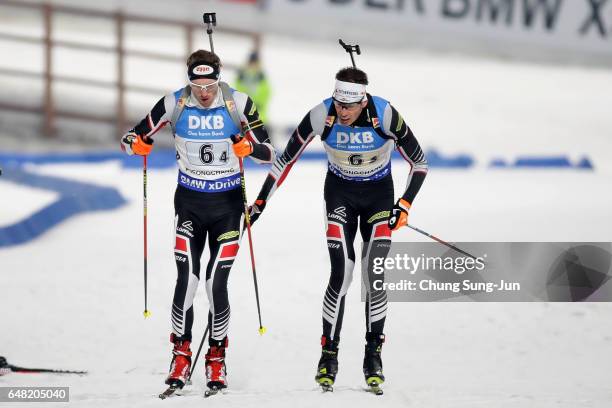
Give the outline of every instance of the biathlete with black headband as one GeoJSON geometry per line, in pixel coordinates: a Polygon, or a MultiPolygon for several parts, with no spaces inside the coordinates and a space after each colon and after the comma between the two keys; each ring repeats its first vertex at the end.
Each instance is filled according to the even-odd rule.
{"type": "Polygon", "coordinates": [[[363,274],[368,291],[365,304],[366,338],[363,372],[367,383],[376,387],[384,381],[381,356],[381,348],[385,339],[384,330],[388,298],[383,290],[374,290],[370,283],[373,277],[371,259],[388,254],[391,241],[391,232],[407,224],[408,212],[425,178],[428,168],[427,161],[413,133],[396,109],[385,99],[366,93],[367,75],[360,69],[349,67],[340,70],[336,75],[336,83],[332,98],[328,98],[308,112],[292,135],[282,155],[278,156],[262,187],[256,202],[251,206],[251,223],[258,218],[275,191],[285,179],[288,173],[308,144],[316,135],[320,135],[327,153],[328,169],[324,189],[327,229],[327,241],[332,273],[324,296],[322,315],[323,319],[322,349],[315,380],[328,390],[335,380],[338,369],[337,356],[346,294],[352,278],[355,256],[353,244],[358,226],[364,243],[362,256],[363,274]],[[411,167],[406,189],[394,205],[394,191],[391,173],[391,154],[395,147],[411,167]]]}
{"type": "Polygon", "coordinates": [[[230,314],[227,286],[228,276],[239,247],[244,208],[241,187],[239,159],[248,156],[258,163],[273,163],[275,152],[269,140],[268,134],[250,97],[229,87],[220,81],[221,61],[215,53],[199,49],[187,59],[189,85],[161,98],[146,117],[121,139],[122,148],[127,154],[148,155],[153,147],[152,135],[168,123],[172,126],[178,166],[178,183],[174,197],[176,237],[174,251],[178,275],[175,288],[171,314],[173,357],[166,383],[172,387],[183,388],[191,370],[192,354],[190,347],[194,317],[193,302],[200,279],[200,259],[207,239],[210,249],[210,259],[205,271],[206,288],[210,305],[208,319],[210,329],[209,348],[205,357],[206,379],[209,388],[223,388],[227,386],[225,360],[230,314]],[[234,136],[242,134],[240,124],[248,124],[251,130],[240,141],[234,136]],[[232,118],[233,105],[239,113],[232,118]]]}

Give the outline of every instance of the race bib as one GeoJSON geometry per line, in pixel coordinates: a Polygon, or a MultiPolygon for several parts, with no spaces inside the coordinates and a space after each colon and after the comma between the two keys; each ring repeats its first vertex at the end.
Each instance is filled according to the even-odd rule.
{"type": "Polygon", "coordinates": [[[204,141],[200,142],[188,141],[184,144],[186,145],[187,158],[189,163],[196,166],[223,166],[227,164],[230,159],[229,153],[230,145],[228,141],[204,141]]]}

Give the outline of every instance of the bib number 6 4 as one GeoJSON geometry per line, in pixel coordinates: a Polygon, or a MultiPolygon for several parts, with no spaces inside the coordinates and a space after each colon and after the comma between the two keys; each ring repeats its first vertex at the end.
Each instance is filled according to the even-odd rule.
{"type": "MultiPolygon", "coordinates": [[[[203,144],[200,148],[200,158],[203,164],[212,164],[215,160],[215,155],[214,146],[211,144],[203,144]]],[[[227,150],[222,150],[221,153],[217,152],[218,156],[217,161],[221,163],[226,163],[228,160],[228,154],[227,150]]]]}
{"type": "Polygon", "coordinates": [[[226,142],[220,142],[198,143],[188,142],[186,146],[189,159],[189,162],[194,165],[205,165],[218,166],[225,165],[229,160],[229,144],[226,142]]]}

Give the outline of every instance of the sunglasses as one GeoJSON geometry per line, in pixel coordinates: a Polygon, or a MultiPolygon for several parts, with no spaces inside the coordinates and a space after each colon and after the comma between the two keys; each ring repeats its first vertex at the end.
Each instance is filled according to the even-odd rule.
{"type": "Polygon", "coordinates": [[[190,86],[197,88],[202,91],[206,92],[210,92],[214,90],[218,86],[219,80],[219,79],[214,82],[206,85],[202,85],[189,81],[190,86]]]}
{"type": "Polygon", "coordinates": [[[341,108],[349,110],[354,109],[357,107],[361,105],[361,102],[348,103],[341,102],[337,100],[334,98],[332,98],[334,103],[335,103],[338,108],[341,108]]]}

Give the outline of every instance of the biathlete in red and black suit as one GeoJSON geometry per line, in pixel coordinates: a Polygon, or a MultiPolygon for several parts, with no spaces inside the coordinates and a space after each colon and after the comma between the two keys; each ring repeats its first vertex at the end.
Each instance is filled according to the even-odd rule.
{"type": "Polygon", "coordinates": [[[337,73],[333,97],[325,100],[308,112],[292,135],[282,155],[278,156],[251,210],[252,223],[258,218],[275,191],[285,179],[291,169],[313,137],[320,135],[327,154],[328,170],[324,188],[327,229],[327,241],[331,266],[331,273],[323,303],[323,320],[322,353],[315,378],[321,385],[333,385],[338,367],[337,355],[344,309],[345,296],[351,282],[355,258],[353,244],[358,228],[364,243],[363,264],[366,269],[363,274],[368,291],[365,304],[366,342],[363,370],[368,383],[382,383],[384,379],[380,354],[385,337],[383,332],[387,307],[386,292],[372,289],[372,264],[367,261],[387,254],[391,243],[391,231],[407,224],[408,212],[424,180],[428,170],[426,158],[415,136],[402,117],[387,100],[366,93],[367,74],[356,68],[344,68],[337,73]],[[391,154],[395,148],[411,167],[406,188],[395,204],[393,183],[391,175],[391,154]]]}
{"type": "Polygon", "coordinates": [[[178,166],[178,184],[174,197],[176,238],[174,252],[178,274],[175,288],[171,314],[173,357],[166,384],[182,389],[190,372],[192,329],[194,317],[193,302],[200,279],[200,260],[207,240],[211,256],[206,268],[205,278],[210,307],[208,317],[210,328],[209,349],[206,355],[206,374],[208,387],[222,388],[226,386],[225,354],[230,315],[227,287],[228,277],[239,247],[244,207],[242,198],[239,159],[248,156],[258,163],[273,163],[276,154],[269,140],[268,134],[250,97],[245,94],[229,88],[241,122],[248,125],[251,130],[236,144],[234,136],[242,134],[240,127],[232,119],[220,85],[221,62],[218,56],[208,51],[200,50],[193,53],[187,61],[189,84],[184,88],[161,98],[146,117],[121,139],[122,148],[129,154],[148,155],[153,147],[151,136],[168,123],[172,126],[178,166]]]}

